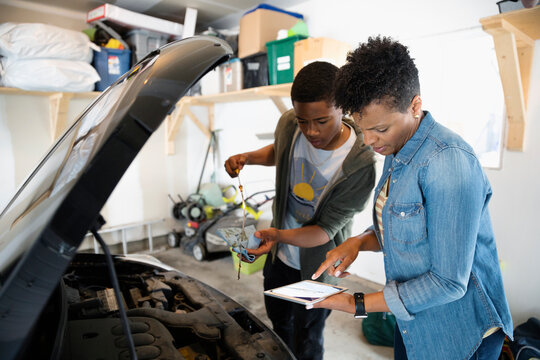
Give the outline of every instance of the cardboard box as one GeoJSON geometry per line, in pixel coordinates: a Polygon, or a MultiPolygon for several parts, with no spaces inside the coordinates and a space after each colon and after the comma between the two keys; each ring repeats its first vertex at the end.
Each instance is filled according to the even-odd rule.
{"type": "Polygon", "coordinates": [[[350,44],[328,38],[321,37],[319,38],[310,38],[298,41],[294,45],[294,77],[300,69],[311,62],[320,61],[326,61],[340,67],[345,64],[347,54],[352,48],[350,44]]]}
{"type": "Polygon", "coordinates": [[[240,23],[240,28],[238,44],[238,57],[242,58],[260,52],[266,52],[265,44],[269,41],[275,40],[277,36],[277,32],[281,29],[290,29],[300,19],[296,17],[279,11],[264,9],[258,9],[248,13],[241,18],[240,23]]]}

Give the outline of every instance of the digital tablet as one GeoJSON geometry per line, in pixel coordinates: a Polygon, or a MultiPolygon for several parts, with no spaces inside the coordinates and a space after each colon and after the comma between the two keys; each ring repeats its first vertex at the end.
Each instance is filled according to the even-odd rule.
{"type": "Polygon", "coordinates": [[[269,290],[263,292],[266,295],[275,297],[286,300],[305,305],[313,304],[323,300],[328,297],[348,290],[347,288],[339,286],[309,280],[306,280],[269,290]]]}

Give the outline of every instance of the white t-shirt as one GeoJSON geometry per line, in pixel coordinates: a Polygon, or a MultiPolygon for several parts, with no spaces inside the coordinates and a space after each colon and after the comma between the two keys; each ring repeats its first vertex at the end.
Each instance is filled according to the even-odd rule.
{"type": "MultiPolygon", "coordinates": [[[[353,146],[356,140],[356,133],[351,129],[349,137],[343,145],[333,150],[324,150],[313,147],[301,132],[294,145],[291,167],[289,190],[284,226],[285,229],[298,228],[311,219],[321,195],[328,183],[341,167],[343,161],[353,146]]],[[[279,244],[277,256],[285,264],[295,269],[300,270],[299,247],[286,244],[279,244]]]]}

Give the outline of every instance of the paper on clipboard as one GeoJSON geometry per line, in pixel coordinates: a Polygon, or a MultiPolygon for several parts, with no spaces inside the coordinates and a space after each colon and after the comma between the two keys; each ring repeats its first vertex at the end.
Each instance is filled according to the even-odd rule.
{"type": "Polygon", "coordinates": [[[328,297],[348,290],[347,288],[339,286],[309,280],[306,280],[291,284],[281,287],[265,291],[264,294],[305,305],[313,304],[323,300],[328,297]]]}

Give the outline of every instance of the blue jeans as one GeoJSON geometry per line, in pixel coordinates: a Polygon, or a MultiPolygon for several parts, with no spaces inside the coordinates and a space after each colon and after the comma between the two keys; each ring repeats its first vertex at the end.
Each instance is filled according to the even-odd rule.
{"type": "MultiPolygon", "coordinates": [[[[298,360],[322,360],[324,352],[323,332],[326,320],[330,313],[329,309],[316,309],[306,310],[304,305],[298,304],[268,296],[265,296],[265,304],[268,317],[272,322],[274,331],[278,334],[291,350],[298,360]]],[[[272,263],[271,255],[268,255],[264,270],[264,289],[266,290],[301,281],[300,271],[292,268],[285,264],[276,257],[274,262],[272,263]]]]}
{"type": "MultiPolygon", "coordinates": [[[[470,359],[471,360],[497,360],[500,356],[505,336],[504,332],[500,328],[497,332],[483,339],[482,343],[470,359]]],[[[401,333],[397,325],[396,324],[394,335],[394,360],[407,360],[407,356],[401,333]]]]}

